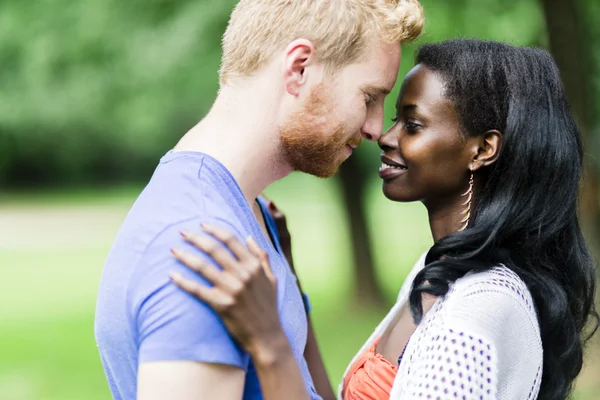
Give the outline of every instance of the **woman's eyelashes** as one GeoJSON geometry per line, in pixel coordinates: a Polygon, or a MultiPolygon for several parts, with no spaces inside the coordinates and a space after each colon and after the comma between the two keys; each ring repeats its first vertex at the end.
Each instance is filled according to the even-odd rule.
{"type": "Polygon", "coordinates": [[[394,125],[401,121],[402,125],[402,128],[406,130],[409,133],[416,133],[421,127],[421,125],[409,119],[401,120],[396,114],[396,116],[391,119],[391,120],[394,124],[394,125]]]}
{"type": "Polygon", "coordinates": [[[404,125],[405,128],[408,133],[414,133],[418,132],[421,127],[422,126],[418,124],[413,122],[407,121],[404,125]]]}

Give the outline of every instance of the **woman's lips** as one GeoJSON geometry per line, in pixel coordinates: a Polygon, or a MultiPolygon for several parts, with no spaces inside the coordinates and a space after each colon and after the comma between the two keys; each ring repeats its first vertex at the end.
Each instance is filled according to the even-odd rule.
{"type": "Polygon", "coordinates": [[[390,179],[401,175],[407,171],[408,167],[404,163],[392,160],[386,156],[382,155],[381,160],[382,160],[382,164],[379,169],[379,174],[380,178],[385,179],[390,179]]]}

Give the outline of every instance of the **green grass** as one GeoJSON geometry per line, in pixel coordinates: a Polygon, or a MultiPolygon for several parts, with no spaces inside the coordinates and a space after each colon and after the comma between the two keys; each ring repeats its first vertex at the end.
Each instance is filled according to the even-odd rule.
{"type": "Polygon", "coordinates": [[[110,395],[97,354],[93,336],[93,313],[89,310],[83,313],[74,313],[64,317],[32,319],[29,323],[24,322],[5,327],[0,334],[0,351],[2,355],[0,366],[0,398],[26,400],[109,399],[110,395]]]}
{"type": "MultiPolygon", "coordinates": [[[[93,317],[97,287],[103,263],[125,213],[139,191],[136,187],[107,190],[103,188],[97,190],[73,191],[35,195],[22,193],[6,195],[0,201],[0,225],[9,224],[8,229],[0,230],[0,321],[0,400],[97,400],[110,398],[93,337],[93,317]]],[[[333,182],[296,175],[272,186],[268,193],[287,214],[293,237],[295,259],[299,275],[313,302],[313,321],[331,380],[336,386],[349,361],[388,310],[350,309],[352,283],[349,238],[343,211],[339,206],[340,192],[333,182]]],[[[401,284],[414,261],[431,243],[425,212],[420,205],[394,204],[384,199],[377,186],[368,191],[369,223],[379,279],[389,302],[393,301],[401,284]]],[[[584,385],[576,400],[590,400],[598,398],[592,386],[584,385]]]]}

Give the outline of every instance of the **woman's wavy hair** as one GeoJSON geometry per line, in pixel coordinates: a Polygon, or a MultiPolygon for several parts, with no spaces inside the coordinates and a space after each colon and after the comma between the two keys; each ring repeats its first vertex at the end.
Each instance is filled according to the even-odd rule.
{"type": "Polygon", "coordinates": [[[443,296],[448,292],[449,285],[469,272],[485,271],[501,263],[514,271],[526,284],[533,298],[537,312],[543,347],[543,372],[539,400],[564,400],[571,392],[574,379],[582,369],[584,344],[598,327],[598,315],[594,306],[595,282],[595,265],[584,240],[578,218],[578,195],[583,165],[583,149],[579,131],[570,112],[556,64],[546,51],[472,39],[461,39],[421,46],[415,61],[438,74],[445,83],[445,97],[454,102],[466,136],[475,136],[494,129],[503,133],[503,142],[500,155],[495,163],[475,173],[481,175],[482,186],[476,189],[476,207],[468,228],[439,239],[427,253],[425,268],[416,276],[410,297],[410,308],[416,323],[420,322],[422,314],[421,293],[443,296]],[[594,323],[587,337],[584,331],[588,322],[594,323]]]}

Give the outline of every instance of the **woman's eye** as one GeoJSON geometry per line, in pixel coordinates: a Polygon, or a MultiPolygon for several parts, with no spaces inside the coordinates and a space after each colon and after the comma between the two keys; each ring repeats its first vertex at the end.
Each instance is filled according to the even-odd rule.
{"type": "Polygon", "coordinates": [[[418,131],[420,127],[420,125],[410,122],[406,122],[405,125],[406,132],[413,133],[418,131]]]}
{"type": "MultiPolygon", "coordinates": [[[[418,131],[421,127],[419,124],[408,121],[403,121],[402,127],[407,131],[410,133],[414,133],[418,131]]],[[[397,115],[390,120],[395,124],[397,124],[400,120],[398,116],[397,115]]]]}

